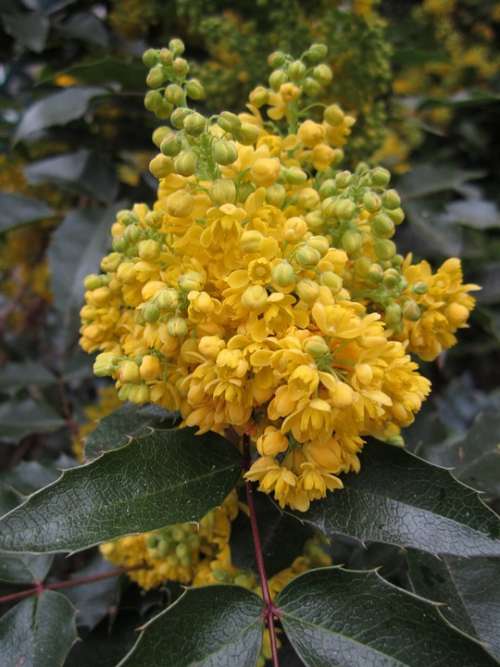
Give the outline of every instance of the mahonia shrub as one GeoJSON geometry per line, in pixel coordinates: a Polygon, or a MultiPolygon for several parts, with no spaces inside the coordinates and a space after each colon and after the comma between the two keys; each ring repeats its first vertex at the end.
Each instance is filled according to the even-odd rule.
{"type": "Polygon", "coordinates": [[[112,229],[113,251],[101,261],[103,273],[86,277],[86,304],[82,310],[81,346],[88,352],[99,351],[94,368],[96,375],[114,378],[120,400],[155,404],[181,413],[182,425],[242,438],[252,445],[252,462],[245,476],[285,507],[306,511],[311,502],[342,486],[342,473],[360,470],[359,454],[367,435],[400,445],[402,428],[412,423],[431,387],[411,355],[430,361],[456,342],[456,330],[465,326],[472,307],[474,285],[463,285],[459,259],[449,259],[434,273],[429,264],[398,255],[393,236],[404,215],[397,192],[391,188],[388,170],[359,163],[353,172],[340,168],[354,119],[335,104],[326,106],[316,100],[332,77],[324,44],[314,44],[297,59],[280,51],[271,54],[269,84],[252,90],[245,113],[224,112],[207,118],[188,105],[205,95],[200,81],[190,78],[181,40],[172,40],[168,49],[146,51],[144,61],[149,68],[146,107],[171,124],[158,126],[152,138],[160,151],[149,166],[159,183],[157,200],[151,208],[142,203],[119,213],[112,229]]]}

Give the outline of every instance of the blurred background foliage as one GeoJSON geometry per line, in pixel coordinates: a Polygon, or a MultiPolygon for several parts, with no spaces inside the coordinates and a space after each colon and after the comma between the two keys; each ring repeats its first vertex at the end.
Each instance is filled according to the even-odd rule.
{"type": "MultiPolygon", "coordinates": [[[[96,271],[109,243],[109,229],[116,211],[135,202],[153,200],[156,183],[146,168],[153,154],[151,139],[155,119],[143,107],[145,69],[140,57],[147,46],[160,47],[175,35],[184,39],[195,73],[208,90],[200,111],[239,110],[249,90],[268,76],[266,54],[277,48],[298,54],[313,41],[327,42],[334,78],[325,95],[329,102],[336,101],[358,118],[346,156],[346,167],[361,161],[385,164],[394,173],[407,215],[398,240],[404,250],[437,263],[449,255],[462,257],[466,281],[482,284],[470,329],[462,333],[459,345],[426,370],[434,384],[433,394],[407,435],[407,445],[431,462],[454,467],[459,478],[484,492],[492,506],[500,509],[499,407],[500,323],[500,127],[500,3],[492,0],[337,0],[161,0],[3,0],[0,7],[0,460],[0,498],[5,510],[56,476],[56,469],[74,465],[81,454],[81,441],[98,419],[117,407],[117,399],[92,376],[91,360],[77,348],[84,275],[96,271]]],[[[87,639],[73,648],[68,665],[99,664],[112,665],[133,639],[132,628],[176,594],[167,586],[147,593],[118,577],[68,594],[79,610],[79,633],[87,639]]],[[[340,538],[332,547],[333,560],[355,567],[383,566],[383,574],[401,586],[408,586],[408,560],[398,550],[375,544],[366,549],[340,538]]],[[[109,567],[94,551],[48,563],[43,575],[53,579],[103,571],[109,567]]],[[[2,592],[18,590],[23,579],[3,577],[2,592]]]]}

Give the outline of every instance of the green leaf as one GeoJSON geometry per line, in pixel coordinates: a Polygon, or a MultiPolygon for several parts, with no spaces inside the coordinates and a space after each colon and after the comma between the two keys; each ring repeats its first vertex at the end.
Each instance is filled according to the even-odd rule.
{"type": "Polygon", "coordinates": [[[291,581],[278,596],[277,603],[281,611],[281,621],[288,638],[307,667],[426,667],[430,665],[466,665],[470,667],[492,667],[497,663],[481,646],[450,627],[440,616],[435,605],[390,584],[374,572],[356,572],[331,567],[308,572],[291,581]]]}
{"type": "MultiPolygon", "coordinates": [[[[256,512],[267,576],[272,576],[290,565],[295,558],[303,553],[304,545],[307,539],[311,537],[314,531],[308,525],[299,523],[292,517],[282,511],[265,494],[259,493],[255,495],[256,512]]],[[[250,521],[244,512],[240,512],[232,524],[230,545],[232,562],[237,568],[257,570],[250,521]]]]}
{"type": "Polygon", "coordinates": [[[120,202],[115,206],[104,209],[90,208],[74,211],[68,214],[52,236],[48,251],[48,258],[52,281],[51,289],[54,295],[54,303],[59,319],[59,329],[62,334],[62,343],[65,348],[70,347],[76,340],[80,323],[79,311],[83,302],[84,290],[83,280],[87,274],[97,272],[102,258],[110,244],[110,228],[115,218],[116,212],[123,206],[120,202]]]}
{"type": "Polygon", "coordinates": [[[39,401],[37,402],[30,398],[17,401],[11,400],[0,404],[0,441],[16,443],[23,438],[33,433],[47,433],[55,431],[62,427],[66,424],[65,420],[52,408],[46,403],[39,401]]]}
{"type": "Polygon", "coordinates": [[[475,278],[481,286],[481,291],[477,293],[478,302],[488,305],[500,303],[500,262],[497,261],[487,263],[483,262],[479,268],[477,275],[475,278]]]}
{"type": "Polygon", "coordinates": [[[480,499],[477,493],[454,479],[450,472],[426,462],[405,450],[378,442],[368,442],[363,452],[360,473],[347,475],[343,480],[345,488],[330,494],[323,500],[313,502],[307,513],[295,512],[296,517],[313,525],[330,536],[340,533],[365,541],[374,541],[415,548],[435,553],[448,553],[461,556],[500,555],[500,520],[480,499]]]}
{"type": "Polygon", "coordinates": [[[500,558],[473,558],[467,559],[450,556],[437,557],[415,550],[408,550],[409,575],[416,593],[424,597],[443,604],[439,609],[439,613],[449,622],[464,632],[483,642],[491,653],[500,660],[500,635],[498,631],[500,623],[500,558]]]}
{"type": "Polygon", "coordinates": [[[98,87],[72,87],[51,94],[35,102],[25,111],[14,136],[14,141],[17,142],[35,133],[53,126],[64,125],[83,116],[86,112],[92,99],[109,93],[106,89],[98,87]]]}
{"type": "Polygon", "coordinates": [[[115,168],[108,158],[86,149],[82,149],[76,152],[64,154],[30,163],[23,171],[30,185],[36,185],[48,182],[55,183],[72,191],[92,197],[103,203],[114,201],[118,188],[118,183],[115,168]]]}
{"type": "Polygon", "coordinates": [[[196,437],[192,429],[172,430],[155,432],[122,448],[108,452],[94,462],[65,471],[57,481],[34,494],[22,505],[0,520],[0,549],[7,551],[26,551],[37,553],[64,551],[76,551],[126,534],[150,531],[173,523],[198,520],[214,507],[221,504],[240,476],[240,460],[238,452],[228,441],[213,432],[196,437]]]}
{"type": "Polygon", "coordinates": [[[2,658],[2,664],[6,667],[54,667],[58,665],[62,665],[72,645],[77,639],[75,623],[75,611],[70,602],[62,595],[53,591],[44,591],[42,594],[28,598],[19,603],[4,615],[0,620],[0,654],[2,658]]]}
{"type": "Polygon", "coordinates": [[[50,25],[48,19],[40,13],[34,12],[17,12],[11,13],[3,14],[1,18],[6,32],[15,39],[18,44],[37,53],[41,53],[45,47],[50,25]]]}
{"type": "Polygon", "coordinates": [[[77,39],[105,48],[108,46],[109,40],[108,33],[102,21],[96,15],[91,12],[79,12],[67,18],[69,19],[57,28],[67,38],[77,39]]]}
{"type": "Polygon", "coordinates": [[[90,85],[102,85],[114,82],[121,84],[125,89],[140,90],[144,90],[144,84],[145,70],[144,66],[140,60],[127,60],[110,56],[107,56],[102,58],[86,61],[65,69],[58,73],[71,76],[90,85]]]}
{"type": "Polygon", "coordinates": [[[92,459],[107,451],[123,447],[133,439],[138,439],[151,433],[152,428],[156,429],[172,427],[176,419],[175,413],[169,412],[154,404],[141,405],[126,403],[111,414],[101,420],[94,431],[87,438],[85,444],[85,455],[87,459],[92,459]]]}
{"type": "Polygon", "coordinates": [[[433,257],[452,256],[460,255],[462,251],[462,231],[459,226],[446,222],[437,223],[440,218],[440,213],[436,210],[434,205],[429,204],[426,200],[417,200],[405,203],[405,210],[407,214],[409,224],[405,230],[405,240],[407,246],[417,249],[422,254],[433,257]]]}
{"type": "MultiPolygon", "coordinates": [[[[27,495],[52,482],[59,477],[60,471],[54,464],[42,464],[37,461],[21,461],[15,468],[5,471],[0,474],[0,479],[2,483],[14,490],[19,494],[23,495],[27,495]]],[[[2,509],[0,504],[0,513],[5,513],[8,509],[2,509]]],[[[12,507],[7,508],[12,510],[12,507]]]]}
{"type": "Polygon", "coordinates": [[[31,360],[21,362],[12,362],[0,367],[0,391],[9,391],[16,390],[30,386],[47,386],[56,382],[54,375],[50,372],[41,363],[31,360]]]}
{"type": "Polygon", "coordinates": [[[6,193],[0,193],[0,233],[4,233],[17,227],[37,222],[53,215],[53,210],[48,207],[46,203],[23,195],[6,193]]]}
{"type": "Polygon", "coordinates": [[[486,174],[482,171],[478,170],[466,170],[448,164],[442,165],[424,163],[413,166],[412,171],[399,178],[397,186],[405,203],[410,200],[420,198],[447,191],[454,191],[461,192],[464,186],[468,181],[481,178],[486,174]]]}
{"type": "Polygon", "coordinates": [[[263,604],[259,597],[246,589],[234,586],[221,586],[217,585],[188,590],[171,606],[146,624],[135,646],[117,667],[143,667],[148,664],[163,667],[255,667],[262,642],[263,622],[262,616],[263,604]]]}
{"type": "Polygon", "coordinates": [[[500,212],[496,204],[492,201],[481,199],[468,199],[466,200],[453,202],[447,205],[445,212],[440,218],[440,222],[458,224],[482,231],[496,228],[500,228],[500,212]]]}

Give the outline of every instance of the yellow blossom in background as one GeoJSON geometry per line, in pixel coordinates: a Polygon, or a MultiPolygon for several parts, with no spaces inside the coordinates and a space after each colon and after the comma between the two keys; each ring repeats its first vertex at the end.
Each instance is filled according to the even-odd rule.
{"type": "Polygon", "coordinates": [[[324,62],[326,46],[314,43],[298,60],[281,52],[271,53],[269,87],[260,86],[251,92],[248,113],[223,112],[209,120],[186,106],[186,98],[203,94],[198,81],[188,78],[189,65],[181,56],[183,44],[173,39],[169,50],[145,52],[144,60],[150,69],[145,106],[171,123],[155,129],[152,140],[160,150],[149,166],[159,181],[157,199],[151,207],[141,203],[119,213],[112,229],[113,251],[101,261],[102,273],[86,277],[86,303],[82,310],[81,345],[89,352],[98,352],[95,374],[114,378],[119,399],[140,403],[151,401],[181,414],[184,426],[195,426],[198,433],[235,431],[248,437],[254,449],[252,464],[246,475],[282,505],[305,511],[311,502],[342,486],[342,474],[360,470],[359,454],[368,435],[395,442],[402,428],[411,424],[431,388],[409,353],[428,359],[454,344],[456,330],[465,325],[475,300],[468,294],[475,286],[463,285],[459,259],[448,260],[434,275],[427,263],[415,264],[399,255],[392,236],[405,218],[398,193],[390,187],[390,172],[361,163],[351,172],[340,167],[355,119],[335,104],[319,107],[313,103],[319,87],[327,85],[332,72],[324,62]],[[175,63],[183,78],[172,72],[175,63]]]}

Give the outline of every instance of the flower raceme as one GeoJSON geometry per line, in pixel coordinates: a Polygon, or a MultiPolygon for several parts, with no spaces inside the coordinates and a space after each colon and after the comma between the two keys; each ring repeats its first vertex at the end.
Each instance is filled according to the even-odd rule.
{"type": "Polygon", "coordinates": [[[245,113],[224,112],[208,119],[188,107],[188,98],[199,99],[204,93],[198,81],[189,78],[181,40],[172,40],[168,49],[146,51],[144,61],[150,69],[145,105],[160,118],[170,118],[170,126],[158,126],[152,137],[160,151],[149,167],[159,181],[157,199],[151,208],[142,203],[119,213],[112,228],[113,251],[101,261],[102,274],[87,276],[80,343],[87,352],[100,351],[94,366],[96,374],[114,378],[120,400],[155,403],[181,412],[184,425],[225,433],[228,429],[249,437],[257,454],[247,476],[284,506],[306,511],[310,502],[343,485],[339,474],[360,470],[358,455],[367,435],[398,443],[401,428],[410,424],[431,388],[409,353],[431,360],[456,342],[455,331],[465,325],[474,301],[469,293],[475,285],[463,285],[459,259],[450,259],[434,274],[426,262],[415,264],[398,254],[392,236],[404,217],[397,192],[389,188],[390,174],[386,169],[359,164],[353,173],[339,168],[354,120],[337,105],[315,104],[315,95],[329,79],[325,45],[315,43],[297,60],[280,52],[270,55],[269,87],[259,86],[251,92],[245,113]]]}

